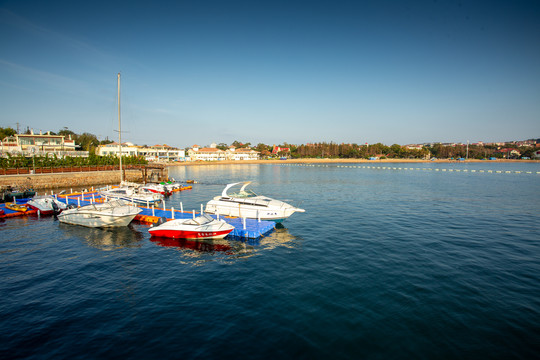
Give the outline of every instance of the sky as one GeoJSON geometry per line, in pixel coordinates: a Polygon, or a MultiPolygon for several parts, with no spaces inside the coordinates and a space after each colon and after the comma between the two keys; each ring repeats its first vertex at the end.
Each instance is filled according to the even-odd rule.
{"type": "Polygon", "coordinates": [[[102,139],[118,140],[117,73],[121,74],[121,117],[122,139],[139,145],[165,144],[177,147],[226,143],[304,144],[313,142],[406,144],[432,142],[490,142],[540,138],[540,1],[437,1],[433,0],[323,1],[214,1],[210,0],[142,1],[74,1],[0,0],[0,126],[56,132],[65,128],[80,134],[88,132],[102,139]]]}

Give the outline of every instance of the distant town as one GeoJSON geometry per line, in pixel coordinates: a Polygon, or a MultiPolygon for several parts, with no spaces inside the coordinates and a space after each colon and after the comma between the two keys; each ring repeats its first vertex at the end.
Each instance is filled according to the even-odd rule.
{"type": "Polygon", "coordinates": [[[380,143],[370,144],[352,144],[328,142],[310,143],[297,145],[293,144],[253,144],[235,141],[231,144],[215,143],[204,145],[193,144],[190,148],[177,148],[166,144],[146,145],[138,145],[128,142],[119,143],[107,140],[99,141],[95,135],[87,133],[77,134],[65,128],[56,133],[49,131],[45,132],[28,129],[23,133],[18,133],[13,128],[0,128],[0,159],[2,167],[14,166],[14,161],[33,158],[34,166],[36,157],[40,163],[51,161],[47,159],[81,158],[82,162],[105,162],[100,158],[109,159],[108,163],[114,163],[120,154],[136,163],[163,162],[232,161],[275,159],[315,158],[357,159],[435,159],[540,159],[540,139],[535,139],[489,143],[478,142],[472,143],[429,143],[400,145],[396,144],[388,146],[380,143]]]}

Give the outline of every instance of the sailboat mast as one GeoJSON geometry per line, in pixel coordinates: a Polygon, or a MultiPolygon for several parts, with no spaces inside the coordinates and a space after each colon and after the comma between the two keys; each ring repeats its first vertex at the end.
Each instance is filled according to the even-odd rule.
{"type": "Polygon", "coordinates": [[[121,130],[121,120],[120,113],[121,115],[120,108],[120,73],[118,73],[118,122],[119,142],[120,162],[119,161],[120,170],[120,174],[121,184],[124,180],[124,178],[122,168],[122,151],[121,130]]]}

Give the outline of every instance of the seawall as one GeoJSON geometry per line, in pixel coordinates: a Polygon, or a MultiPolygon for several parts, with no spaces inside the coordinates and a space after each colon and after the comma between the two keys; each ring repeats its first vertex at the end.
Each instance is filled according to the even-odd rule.
{"type": "MultiPolygon", "coordinates": [[[[94,172],[80,172],[64,173],[42,174],[12,175],[4,175],[0,176],[0,186],[7,186],[32,188],[36,190],[43,189],[70,188],[74,188],[99,185],[114,184],[120,183],[120,175],[119,171],[96,171],[94,172]]],[[[132,182],[143,182],[143,173],[139,170],[125,170],[125,180],[132,182]]]]}

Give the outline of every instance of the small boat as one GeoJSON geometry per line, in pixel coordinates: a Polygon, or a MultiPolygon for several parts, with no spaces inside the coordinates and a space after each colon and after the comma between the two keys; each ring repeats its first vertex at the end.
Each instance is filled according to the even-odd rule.
{"type": "Polygon", "coordinates": [[[171,193],[171,189],[169,189],[167,185],[163,184],[149,183],[139,187],[139,191],[146,193],[155,193],[160,194],[164,196],[169,196],[171,193]]]}
{"type": "Polygon", "coordinates": [[[193,180],[186,180],[186,183],[193,184],[197,183],[197,181],[193,180]]]}
{"type": "Polygon", "coordinates": [[[147,193],[139,191],[137,187],[123,186],[116,188],[108,189],[99,191],[100,195],[108,199],[119,199],[123,200],[137,204],[144,205],[154,205],[164,200],[164,196],[160,194],[147,192],[147,193]]]}
{"type": "Polygon", "coordinates": [[[128,202],[123,200],[115,200],[99,204],[93,204],[81,207],[64,210],[61,214],[58,215],[58,220],[63,223],[86,226],[87,227],[119,227],[126,226],[143,210],[128,202]]]}
{"type": "Polygon", "coordinates": [[[259,195],[250,190],[245,190],[251,181],[228,184],[223,191],[221,196],[217,196],[206,204],[205,212],[215,214],[239,217],[274,221],[280,222],[291,216],[295,212],[305,212],[305,210],[291,205],[282,201],[259,195]],[[239,192],[237,193],[228,194],[227,191],[238,184],[243,184],[239,192]]]}
{"type": "Polygon", "coordinates": [[[2,190],[0,194],[0,202],[4,202],[6,203],[11,202],[15,199],[31,198],[31,197],[35,196],[36,192],[32,189],[15,189],[10,186],[8,186],[3,189],[2,190]]]}
{"type": "Polygon", "coordinates": [[[222,239],[232,231],[234,227],[222,220],[217,220],[206,214],[204,214],[193,219],[180,219],[163,222],[159,225],[148,229],[151,236],[171,238],[178,239],[178,238],[189,239],[222,239]]]}
{"type": "Polygon", "coordinates": [[[10,203],[5,203],[5,207],[8,209],[15,211],[21,212],[25,212],[29,210],[27,206],[23,204],[19,204],[8,202],[10,203]]]}
{"type": "Polygon", "coordinates": [[[173,179],[170,180],[166,182],[162,182],[161,184],[165,186],[169,189],[170,192],[173,192],[182,188],[182,184],[181,183],[176,181],[173,179]]]}
{"type": "Polygon", "coordinates": [[[57,214],[68,207],[65,203],[61,202],[52,196],[38,196],[40,197],[35,197],[31,200],[27,202],[27,206],[34,210],[38,210],[41,214],[46,215],[57,214]]]}

